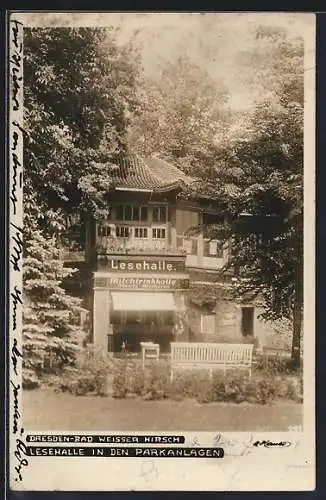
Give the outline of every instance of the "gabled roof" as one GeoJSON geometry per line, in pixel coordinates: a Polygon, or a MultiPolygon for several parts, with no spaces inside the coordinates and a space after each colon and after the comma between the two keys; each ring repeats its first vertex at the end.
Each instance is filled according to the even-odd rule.
{"type": "Polygon", "coordinates": [[[158,192],[165,192],[180,189],[184,184],[188,184],[193,180],[176,167],[157,157],[149,158],[141,158],[137,155],[133,154],[119,155],[117,162],[118,168],[114,176],[116,189],[137,190],[148,190],[158,192]]]}

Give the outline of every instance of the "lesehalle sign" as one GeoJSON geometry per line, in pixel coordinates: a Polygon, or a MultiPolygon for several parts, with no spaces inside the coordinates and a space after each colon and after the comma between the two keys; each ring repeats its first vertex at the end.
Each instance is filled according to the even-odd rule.
{"type": "Polygon", "coordinates": [[[108,272],[113,272],[152,273],[162,273],[166,274],[178,272],[183,272],[185,269],[185,263],[184,259],[176,260],[160,258],[138,258],[134,259],[118,256],[120,257],[112,257],[108,259],[107,266],[108,272]]]}

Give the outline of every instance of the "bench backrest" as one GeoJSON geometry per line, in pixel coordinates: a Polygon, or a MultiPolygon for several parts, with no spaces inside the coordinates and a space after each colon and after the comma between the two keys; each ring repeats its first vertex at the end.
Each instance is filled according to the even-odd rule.
{"type": "Polygon", "coordinates": [[[235,364],[237,363],[250,365],[252,361],[253,344],[228,344],[206,343],[174,342],[171,342],[171,363],[185,363],[189,362],[196,363],[216,363],[235,364]]]}

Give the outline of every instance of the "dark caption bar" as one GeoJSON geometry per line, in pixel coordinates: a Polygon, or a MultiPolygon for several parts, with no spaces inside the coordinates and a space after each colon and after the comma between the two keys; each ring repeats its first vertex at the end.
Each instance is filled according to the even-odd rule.
{"type": "Polygon", "coordinates": [[[224,450],[221,448],[180,448],[158,447],[77,447],[48,447],[28,446],[26,449],[26,455],[30,456],[81,457],[131,457],[172,458],[224,458],[224,450]]]}
{"type": "Polygon", "coordinates": [[[26,436],[26,441],[30,443],[104,443],[139,444],[185,444],[185,437],[181,435],[114,435],[56,435],[32,434],[26,436]]]}

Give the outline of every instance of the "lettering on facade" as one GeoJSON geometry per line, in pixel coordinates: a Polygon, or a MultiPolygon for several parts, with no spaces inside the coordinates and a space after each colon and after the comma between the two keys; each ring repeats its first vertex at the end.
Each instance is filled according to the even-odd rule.
{"type": "Polygon", "coordinates": [[[161,278],[135,278],[121,277],[117,278],[113,277],[99,277],[94,279],[94,286],[97,287],[115,289],[162,289],[185,289],[189,288],[189,279],[161,278]]]}
{"type": "Polygon", "coordinates": [[[139,259],[135,260],[120,258],[112,258],[108,260],[108,271],[113,272],[120,272],[153,273],[165,273],[182,272],[185,268],[185,264],[184,260],[179,260],[157,259],[152,258],[150,259],[139,259]]]}

